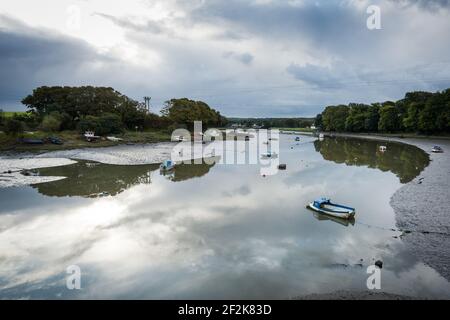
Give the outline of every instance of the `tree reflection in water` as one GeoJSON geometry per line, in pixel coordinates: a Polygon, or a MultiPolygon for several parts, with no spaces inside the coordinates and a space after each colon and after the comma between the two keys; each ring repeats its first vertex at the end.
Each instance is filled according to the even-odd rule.
{"type": "Polygon", "coordinates": [[[428,155],[422,150],[414,146],[401,143],[359,139],[355,138],[336,137],[334,138],[327,138],[321,141],[317,140],[314,142],[315,150],[320,153],[325,160],[332,161],[336,163],[344,163],[351,166],[365,166],[378,169],[382,171],[389,171],[395,174],[399,178],[401,183],[407,183],[414,179],[428,165],[430,160],[428,155]],[[380,152],[379,147],[383,145],[388,149],[384,152],[380,152]]]}
{"type": "MultiPolygon", "coordinates": [[[[67,178],[51,182],[32,185],[32,187],[37,189],[43,195],[60,197],[69,196],[77,196],[93,198],[109,195],[114,196],[138,184],[151,184],[151,173],[159,169],[159,164],[143,165],[113,165],[105,164],[89,161],[80,161],[74,164],[66,166],[37,169],[37,173],[42,176],[63,176],[67,178]]],[[[204,164],[182,164],[178,165],[171,175],[170,180],[175,182],[187,180],[196,177],[200,177],[208,173],[210,169],[213,165],[204,164]]]]}

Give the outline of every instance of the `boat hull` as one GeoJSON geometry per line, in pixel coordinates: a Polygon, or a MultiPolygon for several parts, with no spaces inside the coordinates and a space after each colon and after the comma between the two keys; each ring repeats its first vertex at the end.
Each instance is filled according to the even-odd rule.
{"type": "Polygon", "coordinates": [[[324,208],[315,207],[313,203],[310,203],[307,207],[310,209],[323,214],[342,219],[351,219],[355,216],[355,211],[351,210],[335,210],[324,208]]]}

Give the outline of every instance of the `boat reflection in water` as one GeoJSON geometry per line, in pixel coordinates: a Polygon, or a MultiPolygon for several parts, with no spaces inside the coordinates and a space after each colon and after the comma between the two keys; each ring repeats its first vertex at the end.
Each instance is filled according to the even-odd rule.
{"type": "Polygon", "coordinates": [[[201,177],[207,174],[214,165],[220,161],[220,157],[209,157],[211,158],[206,158],[202,164],[184,164],[186,163],[177,164],[173,170],[169,171],[160,171],[160,174],[164,176],[168,179],[174,182],[178,182],[187,180],[198,177],[201,177]]]}
{"type": "Polygon", "coordinates": [[[335,217],[330,216],[316,212],[311,210],[315,218],[320,221],[331,221],[346,227],[350,226],[348,225],[354,226],[355,223],[355,219],[356,218],[352,217],[348,219],[343,219],[335,217]]]}

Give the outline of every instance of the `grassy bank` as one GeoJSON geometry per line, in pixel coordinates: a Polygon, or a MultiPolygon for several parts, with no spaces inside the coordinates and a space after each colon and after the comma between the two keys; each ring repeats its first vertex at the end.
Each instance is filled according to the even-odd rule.
{"type": "Polygon", "coordinates": [[[0,151],[34,152],[38,152],[93,147],[104,147],[117,145],[127,143],[152,143],[170,141],[171,135],[164,131],[151,130],[153,131],[138,132],[126,131],[121,134],[111,135],[112,136],[123,139],[123,141],[109,141],[104,137],[94,142],[87,142],[81,134],[77,131],[64,131],[56,133],[50,133],[39,131],[25,133],[18,137],[9,136],[2,132],[0,132],[0,151]],[[42,145],[31,145],[20,142],[20,138],[26,138],[41,139],[49,137],[58,137],[64,141],[63,145],[58,145],[50,143],[46,143],[42,145]]]}
{"type": "Polygon", "coordinates": [[[5,118],[10,118],[14,116],[14,114],[19,114],[17,115],[26,114],[26,112],[24,111],[5,111],[2,113],[5,118]]]}

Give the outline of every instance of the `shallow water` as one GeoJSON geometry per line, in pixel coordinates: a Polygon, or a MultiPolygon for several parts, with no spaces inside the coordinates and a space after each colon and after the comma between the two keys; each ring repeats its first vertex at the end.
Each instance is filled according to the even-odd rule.
{"type": "Polygon", "coordinates": [[[400,186],[417,176],[429,163],[428,156],[418,148],[402,144],[339,138],[320,141],[304,136],[298,145],[293,136],[286,135],[280,138],[280,163],[287,163],[287,170],[272,176],[262,177],[259,165],[180,165],[173,174],[161,175],[156,165],[121,166],[82,161],[68,166],[39,169],[41,175],[66,176],[66,179],[27,187],[0,189],[0,298],[154,298],[159,299],[196,298],[286,298],[312,293],[322,293],[343,289],[366,290],[367,267],[380,258],[383,262],[381,288],[386,292],[434,298],[450,297],[450,284],[434,270],[424,264],[407,251],[396,229],[394,212],[389,204],[390,197],[400,186]],[[304,207],[317,196],[327,196],[335,201],[357,207],[355,223],[333,220],[315,214],[304,207]],[[66,268],[74,263],[82,269],[81,290],[66,290],[66,268]],[[387,152],[381,154],[377,148],[382,144],[387,146],[387,152]]]}

